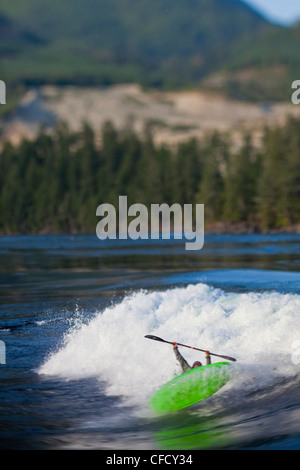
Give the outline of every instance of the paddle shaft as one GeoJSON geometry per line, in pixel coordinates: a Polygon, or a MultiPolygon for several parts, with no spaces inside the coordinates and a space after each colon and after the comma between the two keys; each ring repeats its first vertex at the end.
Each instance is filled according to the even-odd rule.
{"type": "MultiPolygon", "coordinates": [[[[167,341],[165,340],[156,336],[150,335],[146,335],[145,338],[151,339],[157,341],[166,343],[171,344],[172,344],[175,342],[167,341]]],[[[221,358],[235,362],[236,362],[236,359],[232,357],[223,355],[221,355],[209,352],[209,354],[214,356],[221,357],[221,358]]],[[[185,347],[191,349],[203,352],[206,352],[206,350],[190,346],[180,343],[176,343],[179,346],[185,347]]]]}

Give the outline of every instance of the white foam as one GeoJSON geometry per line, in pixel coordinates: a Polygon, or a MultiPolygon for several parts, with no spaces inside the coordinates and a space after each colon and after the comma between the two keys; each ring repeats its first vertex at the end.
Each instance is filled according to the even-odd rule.
{"type": "MultiPolygon", "coordinates": [[[[153,334],[170,341],[176,341],[220,354],[226,354],[237,358],[236,367],[247,372],[248,385],[255,381],[261,384],[271,382],[277,374],[290,375],[299,373],[299,365],[293,364],[292,357],[294,341],[300,340],[300,295],[269,293],[227,293],[204,284],[198,284],[180,288],[169,289],[163,292],[151,292],[141,291],[128,296],[123,301],[100,312],[87,325],[81,321],[67,332],[63,346],[49,357],[39,370],[41,374],[54,375],[69,379],[96,377],[105,382],[107,394],[122,396],[136,403],[145,401],[155,389],[180,372],[173,353],[171,345],[155,342],[143,337],[147,334],[153,334]]],[[[181,347],[181,352],[190,363],[196,360],[204,360],[204,354],[181,347]]],[[[213,356],[213,362],[221,360],[213,356]]]]}

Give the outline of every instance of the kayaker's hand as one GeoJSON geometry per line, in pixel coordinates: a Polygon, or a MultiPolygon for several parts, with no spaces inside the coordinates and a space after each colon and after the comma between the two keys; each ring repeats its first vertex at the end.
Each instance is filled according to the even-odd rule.
{"type": "Polygon", "coordinates": [[[176,348],[178,346],[176,342],[171,343],[173,344],[173,348],[176,348]]]}
{"type": "Polygon", "coordinates": [[[210,355],[209,351],[205,351],[206,357],[209,357],[210,355]]]}

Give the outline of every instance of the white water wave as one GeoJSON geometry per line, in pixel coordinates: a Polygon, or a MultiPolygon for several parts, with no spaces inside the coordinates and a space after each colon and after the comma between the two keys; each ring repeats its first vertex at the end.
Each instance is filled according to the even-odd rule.
{"type": "MultiPolygon", "coordinates": [[[[175,341],[203,349],[207,349],[214,353],[236,357],[237,361],[234,365],[237,371],[235,386],[243,386],[244,389],[269,385],[279,377],[289,377],[299,373],[299,364],[293,363],[293,344],[300,339],[300,295],[274,293],[228,293],[204,284],[198,284],[180,288],[174,288],[161,292],[140,291],[126,297],[119,303],[99,312],[88,323],[80,322],[66,333],[63,346],[48,357],[38,372],[48,375],[58,376],[68,379],[95,377],[106,384],[106,394],[120,396],[136,403],[145,402],[154,390],[180,372],[171,345],[149,340],[143,337],[147,334],[152,334],[169,341],[175,341]]],[[[190,363],[196,360],[204,361],[204,354],[184,348],[180,348],[181,352],[190,363]]],[[[223,359],[212,356],[213,363],[223,359]]]]}

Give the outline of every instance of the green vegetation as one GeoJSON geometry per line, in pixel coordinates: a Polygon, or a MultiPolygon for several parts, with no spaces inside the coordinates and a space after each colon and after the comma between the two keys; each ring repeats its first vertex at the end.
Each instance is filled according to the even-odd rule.
{"type": "Polygon", "coordinates": [[[226,91],[227,95],[236,98],[241,98],[249,100],[262,101],[282,100],[289,101],[291,84],[299,75],[300,65],[300,24],[296,24],[288,28],[274,27],[262,35],[252,37],[236,43],[232,49],[230,57],[223,71],[225,78],[222,88],[226,91]]]}
{"type": "Polygon", "coordinates": [[[74,0],[70,2],[55,0],[46,3],[41,0],[1,0],[0,11],[0,78],[8,83],[11,90],[18,86],[35,86],[43,84],[97,86],[133,82],[149,87],[172,89],[182,87],[204,87],[219,90],[236,99],[259,101],[289,100],[290,84],[297,78],[300,65],[300,26],[282,27],[270,23],[240,0],[140,0],[74,0]],[[212,80],[217,74],[218,80],[212,80]]]}
{"type": "Polygon", "coordinates": [[[180,144],[175,148],[170,148],[165,145],[155,145],[149,128],[145,129],[144,135],[140,138],[131,130],[117,131],[110,122],[105,125],[100,136],[96,135],[88,125],[83,126],[81,132],[71,132],[64,124],[59,124],[52,134],[41,132],[34,141],[24,140],[18,147],[6,142],[0,154],[0,233],[78,233],[95,232],[97,222],[96,207],[105,202],[118,206],[118,195],[127,195],[129,205],[138,202],[148,206],[153,203],[205,204],[205,217],[207,226],[216,222],[243,223],[265,230],[287,227],[300,222],[300,121],[292,117],[283,128],[266,129],[262,146],[259,150],[253,146],[250,136],[245,134],[242,147],[235,151],[229,136],[217,133],[209,134],[201,143],[193,139],[180,144]],[[101,146],[95,145],[101,137],[101,146]]]}
{"type": "Polygon", "coordinates": [[[177,2],[170,0],[75,0],[71,2],[32,0],[2,0],[0,8],[0,77],[12,86],[16,84],[34,85],[46,83],[88,85],[101,85],[124,82],[137,82],[147,86],[174,88],[180,86],[199,86],[203,77],[225,66],[232,56],[231,52],[237,43],[258,37],[273,27],[256,12],[239,0],[181,0],[177,2]]]}

